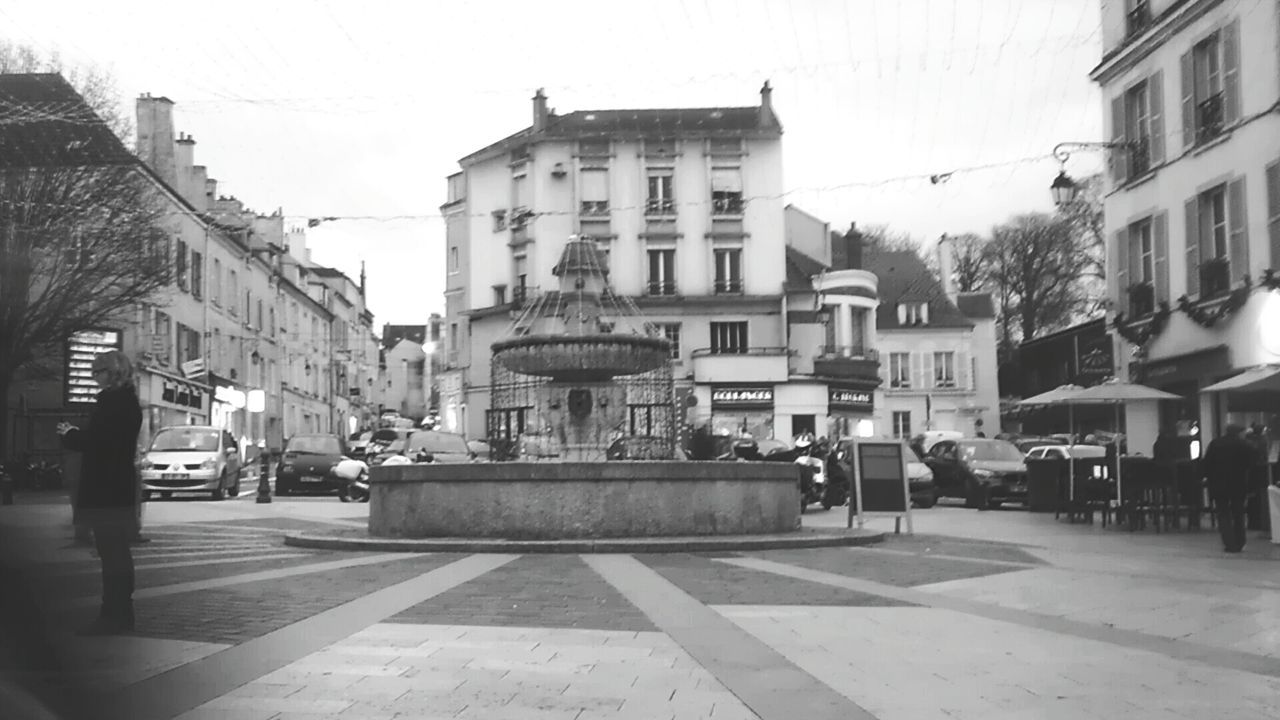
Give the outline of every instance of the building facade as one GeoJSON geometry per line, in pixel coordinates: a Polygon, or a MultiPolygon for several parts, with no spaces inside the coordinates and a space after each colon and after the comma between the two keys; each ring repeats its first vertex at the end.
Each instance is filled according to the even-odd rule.
{"type": "Polygon", "coordinates": [[[508,334],[522,311],[555,286],[552,270],[570,236],[593,238],[606,261],[611,288],[672,343],[672,366],[685,427],[706,424],[723,433],[749,432],[756,437],[788,437],[802,430],[842,435],[873,415],[878,372],[870,346],[869,312],[875,305],[875,277],[855,267],[833,268],[787,241],[827,258],[831,242],[824,222],[794,212],[794,229],[782,204],[781,128],[766,83],[758,106],[667,110],[595,110],[556,115],[540,90],[534,97],[532,125],[461,159],[461,171],[448,178],[448,196],[441,209],[446,221],[446,307],[441,368],[437,378],[443,421],[472,437],[488,436],[490,345],[508,334]]]}
{"type": "Polygon", "coordinates": [[[1137,447],[1148,447],[1159,424],[1187,433],[1217,434],[1226,421],[1275,423],[1277,408],[1263,396],[1202,394],[1204,387],[1252,367],[1280,362],[1280,295],[1273,273],[1280,272],[1280,60],[1276,50],[1280,11],[1278,3],[1231,0],[1128,0],[1103,3],[1104,57],[1091,76],[1102,87],[1108,136],[1109,184],[1105,205],[1111,318],[1122,338],[1116,360],[1126,376],[1182,396],[1183,403],[1162,403],[1160,417],[1130,430],[1137,447]]]}

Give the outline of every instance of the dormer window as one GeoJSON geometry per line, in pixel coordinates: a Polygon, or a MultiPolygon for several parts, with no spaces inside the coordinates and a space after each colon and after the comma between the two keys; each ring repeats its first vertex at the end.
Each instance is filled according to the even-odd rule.
{"type": "Polygon", "coordinates": [[[928,324],[929,318],[928,303],[923,301],[915,301],[911,302],[900,302],[897,306],[898,321],[901,326],[911,326],[928,324]]]}

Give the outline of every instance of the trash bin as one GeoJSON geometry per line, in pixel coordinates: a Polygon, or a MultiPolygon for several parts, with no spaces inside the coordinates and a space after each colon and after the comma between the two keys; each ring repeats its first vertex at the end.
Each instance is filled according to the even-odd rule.
{"type": "Polygon", "coordinates": [[[1267,487],[1267,493],[1271,527],[1271,542],[1274,544],[1280,544],[1280,487],[1272,485],[1267,487]]]}
{"type": "Polygon", "coordinates": [[[1029,512],[1053,512],[1058,508],[1060,496],[1063,490],[1061,485],[1065,478],[1067,461],[1059,459],[1037,459],[1026,459],[1027,473],[1027,504],[1029,512]]]}

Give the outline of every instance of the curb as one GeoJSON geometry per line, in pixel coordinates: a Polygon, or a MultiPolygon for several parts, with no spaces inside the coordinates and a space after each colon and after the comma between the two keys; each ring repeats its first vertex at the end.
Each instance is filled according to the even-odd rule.
{"type": "Polygon", "coordinates": [[[361,534],[299,532],[285,534],[285,545],[312,549],[390,552],[538,553],[667,553],[766,550],[869,545],[884,542],[886,533],[862,529],[802,531],[787,535],[615,538],[593,539],[539,540],[484,539],[472,538],[379,538],[361,534]]]}

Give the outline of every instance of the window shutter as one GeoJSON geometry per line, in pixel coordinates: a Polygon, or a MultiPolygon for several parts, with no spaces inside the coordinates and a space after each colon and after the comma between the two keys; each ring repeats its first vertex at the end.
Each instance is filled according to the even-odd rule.
{"type": "Polygon", "coordinates": [[[1234,285],[1236,281],[1250,274],[1245,195],[1245,178],[1241,176],[1227,184],[1229,266],[1230,270],[1230,285],[1234,285]]]}
{"type": "Polygon", "coordinates": [[[897,314],[897,318],[899,326],[906,326],[907,319],[906,314],[907,309],[905,303],[899,302],[896,308],[897,314]]]}
{"type": "Polygon", "coordinates": [[[911,387],[916,389],[925,388],[926,384],[923,381],[923,352],[912,352],[909,356],[910,358],[911,376],[911,387]]]}
{"type": "Polygon", "coordinates": [[[1150,164],[1153,168],[1164,162],[1165,153],[1165,144],[1163,110],[1163,71],[1158,70],[1149,77],[1147,83],[1148,90],[1150,134],[1150,164]]]}
{"type": "Polygon", "coordinates": [[[1152,224],[1153,241],[1154,291],[1154,295],[1157,306],[1163,302],[1168,303],[1170,298],[1168,264],[1168,226],[1167,212],[1162,211],[1153,217],[1152,224]]]}
{"type": "Polygon", "coordinates": [[[1140,282],[1144,281],[1142,259],[1142,246],[1140,233],[1129,232],[1126,243],[1128,259],[1126,269],[1128,275],[1126,285],[1121,287],[1122,295],[1130,287],[1140,282]]]}
{"type": "Polygon", "coordinates": [[[1185,294],[1192,299],[1196,298],[1200,294],[1199,271],[1200,260],[1199,235],[1199,196],[1194,196],[1185,202],[1185,253],[1186,257],[1185,270],[1186,279],[1185,288],[1185,294]]]}
{"type": "Polygon", "coordinates": [[[956,350],[954,357],[954,364],[956,387],[959,389],[967,390],[971,388],[970,381],[970,366],[968,358],[968,353],[962,350],[956,350]]]}
{"type": "Polygon", "coordinates": [[[926,389],[933,388],[937,385],[935,376],[934,357],[933,352],[920,352],[921,361],[920,366],[923,381],[919,387],[926,389]]]}
{"type": "Polygon", "coordinates": [[[1125,141],[1126,124],[1125,119],[1125,97],[1123,93],[1112,99],[1112,131],[1111,136],[1112,142],[1118,144],[1110,150],[1113,179],[1117,184],[1123,183],[1128,177],[1128,150],[1122,145],[1125,141]]]}
{"type": "Polygon", "coordinates": [[[1222,44],[1224,75],[1224,95],[1223,100],[1224,124],[1229,126],[1240,119],[1241,115],[1240,82],[1240,30],[1239,17],[1223,27],[1221,36],[1222,44]]]}
{"type": "Polygon", "coordinates": [[[1112,254],[1111,290],[1110,294],[1116,308],[1122,312],[1127,312],[1128,307],[1127,298],[1129,253],[1128,252],[1128,230],[1122,227],[1114,234],[1112,254]]]}
{"type": "Polygon", "coordinates": [[[1184,148],[1193,146],[1195,141],[1196,110],[1193,54],[1190,50],[1180,58],[1181,72],[1182,116],[1182,124],[1183,144],[1184,148]]]}
{"type": "Polygon", "coordinates": [[[1268,223],[1270,245],[1270,267],[1280,272],[1280,160],[1266,167],[1268,223]]]}

